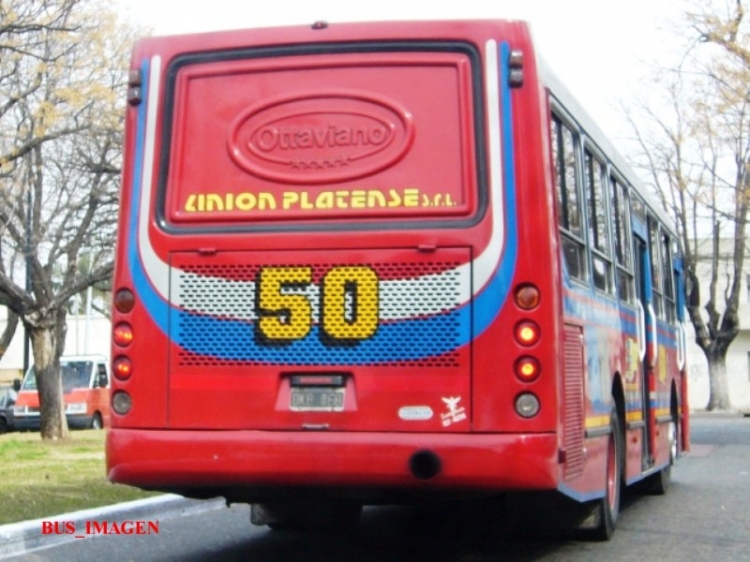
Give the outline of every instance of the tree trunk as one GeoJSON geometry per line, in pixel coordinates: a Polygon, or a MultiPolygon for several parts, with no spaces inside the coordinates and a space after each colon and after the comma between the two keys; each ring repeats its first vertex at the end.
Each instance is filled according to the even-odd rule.
{"type": "Polygon", "coordinates": [[[9,308],[7,308],[7,321],[6,326],[0,338],[0,360],[3,357],[15,334],[19,318],[15,312],[9,308]]]}
{"type": "Polygon", "coordinates": [[[64,346],[65,330],[65,311],[57,314],[52,312],[50,318],[45,318],[46,322],[40,322],[30,330],[37,386],[40,402],[41,424],[41,437],[45,440],[54,440],[67,439],[69,435],[67,421],[65,416],[60,365],[60,357],[64,346]]]}
{"type": "Polygon", "coordinates": [[[732,408],[729,396],[729,390],[726,366],[726,354],[718,353],[713,354],[707,355],[709,371],[710,393],[709,401],[707,407],[707,411],[730,411],[732,408]]]}

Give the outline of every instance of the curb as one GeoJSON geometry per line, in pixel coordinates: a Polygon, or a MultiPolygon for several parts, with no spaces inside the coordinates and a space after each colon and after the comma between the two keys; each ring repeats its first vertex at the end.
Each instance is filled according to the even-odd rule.
{"type": "MultiPolygon", "coordinates": [[[[121,522],[125,520],[139,520],[150,519],[164,520],[221,508],[226,505],[224,498],[216,498],[208,500],[195,500],[172,494],[168,494],[155,497],[48,517],[0,526],[0,559],[77,540],[74,534],[62,533],[42,534],[42,523],[47,522],[73,522],[76,529],[84,529],[87,521],[121,522]]],[[[60,523],[59,529],[64,529],[60,523]]]]}
{"type": "Polygon", "coordinates": [[[703,419],[737,418],[750,417],[750,411],[739,410],[723,411],[708,411],[704,409],[692,410],[689,415],[692,417],[703,419]]]}

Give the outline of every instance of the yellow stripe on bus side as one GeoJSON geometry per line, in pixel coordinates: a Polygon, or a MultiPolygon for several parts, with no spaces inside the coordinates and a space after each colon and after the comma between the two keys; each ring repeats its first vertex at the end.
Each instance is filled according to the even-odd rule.
{"type": "Polygon", "coordinates": [[[589,429],[595,427],[609,426],[610,420],[609,416],[598,416],[594,417],[590,417],[586,418],[585,423],[585,428],[589,429]]]}
{"type": "Polygon", "coordinates": [[[643,418],[642,412],[638,411],[633,411],[635,412],[628,412],[626,416],[626,421],[628,422],[641,421],[643,418]]]}

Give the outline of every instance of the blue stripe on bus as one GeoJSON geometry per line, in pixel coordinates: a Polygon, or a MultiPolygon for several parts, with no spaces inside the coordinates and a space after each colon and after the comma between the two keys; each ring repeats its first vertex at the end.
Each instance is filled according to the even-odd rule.
{"type": "Polygon", "coordinates": [[[360,365],[404,361],[415,361],[428,357],[442,355],[463,345],[469,338],[469,307],[464,307],[447,314],[379,325],[374,336],[349,345],[337,345],[328,343],[322,335],[320,325],[313,325],[306,337],[285,343],[275,342],[271,344],[260,341],[256,335],[256,324],[246,321],[214,318],[190,313],[173,308],[171,321],[173,337],[185,349],[195,354],[215,357],[229,361],[259,362],[264,364],[337,365],[360,365]],[[441,337],[447,324],[460,326],[454,337],[441,337]],[[189,336],[180,335],[180,327],[190,324],[189,336]],[[204,335],[220,333],[222,338],[208,338],[204,335]]]}
{"type": "MultiPolygon", "coordinates": [[[[609,299],[587,290],[578,291],[579,296],[585,297],[583,301],[571,297],[567,295],[564,298],[564,310],[567,315],[585,320],[588,324],[622,331],[628,336],[637,336],[637,328],[633,311],[621,303],[615,304],[609,299]],[[600,306],[608,306],[609,310],[605,311],[600,310],[600,306]],[[623,318],[623,313],[628,316],[623,318]],[[597,303],[598,306],[590,306],[597,303]]],[[[676,327],[661,319],[657,319],[658,343],[672,349],[677,349],[677,338],[676,327]]],[[[650,344],[651,338],[650,329],[646,339],[650,344]]]]}
{"type": "Polygon", "coordinates": [[[614,303],[609,299],[589,291],[580,291],[578,295],[585,297],[583,301],[571,297],[567,295],[564,298],[564,310],[566,315],[585,320],[587,325],[599,326],[621,331],[628,335],[634,336],[638,333],[634,315],[632,310],[614,303]],[[607,306],[607,310],[601,310],[601,306],[607,306]],[[623,313],[627,314],[628,318],[623,318],[623,313]]]}

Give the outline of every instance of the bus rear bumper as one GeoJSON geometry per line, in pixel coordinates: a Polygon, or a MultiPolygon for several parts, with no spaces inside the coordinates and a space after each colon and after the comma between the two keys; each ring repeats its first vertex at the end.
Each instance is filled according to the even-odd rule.
{"type": "Polygon", "coordinates": [[[237,431],[215,431],[110,429],[107,436],[107,470],[110,481],[146,488],[169,491],[192,490],[194,495],[202,488],[217,490],[245,488],[249,490],[276,487],[324,488],[341,487],[393,490],[415,488],[461,491],[549,490],[557,488],[559,471],[557,438],[554,433],[534,434],[448,434],[237,431]]]}

